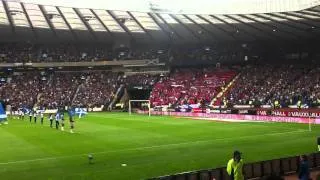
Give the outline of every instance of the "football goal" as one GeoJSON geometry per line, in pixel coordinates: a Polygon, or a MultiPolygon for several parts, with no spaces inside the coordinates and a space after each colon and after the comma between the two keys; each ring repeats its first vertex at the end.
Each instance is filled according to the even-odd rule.
{"type": "Polygon", "coordinates": [[[144,109],[147,108],[148,110],[148,115],[151,116],[151,113],[150,100],[129,100],[129,107],[128,112],[129,110],[129,115],[133,114],[132,113],[132,110],[133,104],[137,104],[138,103],[140,108],[144,109]]]}

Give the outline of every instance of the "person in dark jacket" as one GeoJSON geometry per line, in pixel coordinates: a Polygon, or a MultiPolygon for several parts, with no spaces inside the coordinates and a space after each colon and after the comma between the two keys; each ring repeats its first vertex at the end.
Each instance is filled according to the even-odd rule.
{"type": "Polygon", "coordinates": [[[306,155],[301,155],[300,157],[300,161],[298,173],[299,180],[309,180],[309,167],[306,155]]]}

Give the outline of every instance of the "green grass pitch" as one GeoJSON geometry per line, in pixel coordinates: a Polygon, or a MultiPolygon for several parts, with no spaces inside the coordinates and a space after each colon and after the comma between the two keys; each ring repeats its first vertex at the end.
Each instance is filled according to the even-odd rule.
{"type": "Polygon", "coordinates": [[[127,113],[89,113],[87,117],[76,121],[75,135],[69,133],[69,124],[67,123],[65,132],[51,129],[47,118],[44,125],[30,123],[27,116],[24,121],[10,118],[9,125],[0,125],[0,179],[11,180],[23,180],[27,179],[38,180],[57,180],[63,179],[67,180],[120,179],[140,179],[188,171],[225,166],[234,149],[242,151],[245,162],[251,162],[315,152],[317,150],[316,143],[316,138],[320,131],[320,126],[313,125],[312,132],[308,132],[308,125],[283,123],[230,123],[195,120],[163,116],[128,115],[127,113]],[[93,164],[88,163],[88,153],[93,153],[93,164]]]}

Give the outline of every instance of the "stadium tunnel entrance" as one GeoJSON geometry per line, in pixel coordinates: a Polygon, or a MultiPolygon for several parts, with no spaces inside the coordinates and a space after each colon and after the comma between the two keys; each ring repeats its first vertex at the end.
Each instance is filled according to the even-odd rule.
{"type": "MultiPolygon", "coordinates": [[[[132,87],[128,87],[124,88],[121,94],[119,99],[115,105],[115,109],[117,110],[121,110],[128,111],[129,104],[129,100],[147,100],[149,99],[152,88],[145,87],[139,86],[130,86],[132,87]]],[[[145,102],[132,102],[131,106],[133,107],[131,108],[142,109],[143,109],[148,106],[145,102]]]]}

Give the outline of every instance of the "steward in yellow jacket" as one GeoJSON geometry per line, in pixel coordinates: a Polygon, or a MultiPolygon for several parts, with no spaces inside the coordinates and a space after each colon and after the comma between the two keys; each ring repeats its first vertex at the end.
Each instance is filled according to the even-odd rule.
{"type": "Polygon", "coordinates": [[[241,153],[238,151],[234,151],[234,153],[233,158],[228,161],[227,168],[227,172],[231,178],[231,180],[244,180],[243,170],[243,166],[244,164],[242,159],[241,158],[241,153]]]}

